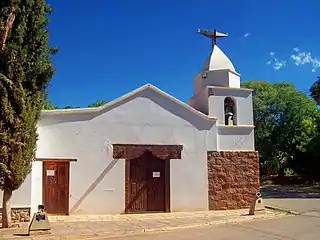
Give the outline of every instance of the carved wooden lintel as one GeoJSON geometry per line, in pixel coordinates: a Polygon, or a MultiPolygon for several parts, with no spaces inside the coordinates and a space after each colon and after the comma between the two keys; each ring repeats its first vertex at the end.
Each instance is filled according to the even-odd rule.
{"type": "Polygon", "coordinates": [[[123,159],[132,159],[140,157],[143,153],[148,152],[150,152],[155,156],[162,159],[181,159],[181,152],[184,146],[180,145],[155,145],[123,144],[113,144],[113,158],[118,159],[122,158],[123,159]]]}

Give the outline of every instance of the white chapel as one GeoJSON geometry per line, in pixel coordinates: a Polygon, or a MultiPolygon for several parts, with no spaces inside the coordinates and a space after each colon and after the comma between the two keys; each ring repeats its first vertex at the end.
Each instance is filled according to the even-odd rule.
{"type": "Polygon", "coordinates": [[[217,45],[217,39],[228,36],[220,32],[199,30],[199,33],[209,38],[212,42],[210,53],[203,66],[193,79],[193,95],[186,104],[149,83],[100,107],[92,108],[48,110],[42,111],[38,126],[39,139],[37,145],[36,158],[32,167],[32,171],[20,188],[14,192],[12,205],[16,212],[26,212],[30,215],[36,211],[39,204],[43,204],[47,213],[60,215],[165,212],[234,209],[248,207],[259,188],[259,158],[254,146],[254,135],[252,97],[252,90],[240,87],[240,75],[228,57],[217,45]]]}

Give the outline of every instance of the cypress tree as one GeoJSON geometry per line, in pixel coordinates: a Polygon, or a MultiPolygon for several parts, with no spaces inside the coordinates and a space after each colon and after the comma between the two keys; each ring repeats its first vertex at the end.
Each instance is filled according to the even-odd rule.
{"type": "Polygon", "coordinates": [[[51,60],[51,56],[57,52],[57,49],[48,45],[48,16],[51,12],[51,8],[47,5],[45,0],[2,0],[0,3],[0,27],[1,31],[0,62],[0,189],[3,190],[2,223],[2,227],[11,227],[11,200],[12,192],[19,188],[27,176],[31,171],[32,162],[35,157],[37,134],[36,124],[39,118],[40,112],[45,103],[48,85],[54,73],[54,69],[51,60]]]}

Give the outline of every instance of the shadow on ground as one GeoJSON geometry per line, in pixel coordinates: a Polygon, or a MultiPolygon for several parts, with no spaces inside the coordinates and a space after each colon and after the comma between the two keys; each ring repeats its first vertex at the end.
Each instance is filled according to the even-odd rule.
{"type": "Polygon", "coordinates": [[[31,236],[29,234],[25,233],[16,233],[12,235],[15,236],[21,236],[19,237],[26,236],[31,236]]]}
{"type": "Polygon", "coordinates": [[[275,198],[289,198],[293,199],[295,198],[300,199],[298,198],[310,199],[314,198],[315,199],[320,199],[320,193],[312,192],[307,190],[300,187],[290,186],[265,186],[261,187],[261,192],[262,196],[264,199],[275,198]]]}

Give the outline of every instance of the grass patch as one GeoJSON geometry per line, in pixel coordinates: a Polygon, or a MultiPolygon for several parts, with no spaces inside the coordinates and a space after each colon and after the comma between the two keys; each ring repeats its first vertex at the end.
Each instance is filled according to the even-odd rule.
{"type": "Polygon", "coordinates": [[[266,206],[264,207],[275,212],[283,213],[288,214],[293,214],[293,212],[289,210],[276,207],[266,206]]]}

